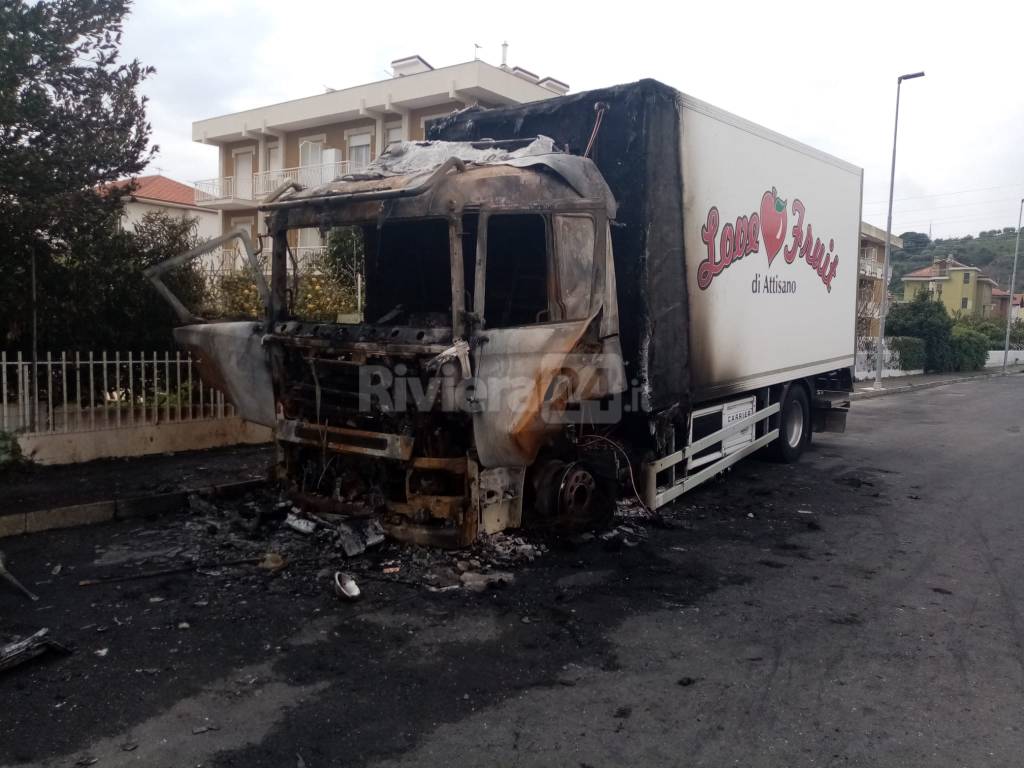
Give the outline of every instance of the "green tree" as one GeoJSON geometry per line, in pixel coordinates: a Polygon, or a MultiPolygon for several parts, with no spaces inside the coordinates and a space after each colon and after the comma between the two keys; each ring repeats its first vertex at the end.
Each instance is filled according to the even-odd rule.
{"type": "Polygon", "coordinates": [[[919,253],[932,243],[927,234],[910,231],[911,232],[904,232],[900,237],[903,243],[903,250],[909,254],[914,254],[919,253]]]}
{"type": "Polygon", "coordinates": [[[69,324],[59,316],[79,304],[93,308],[91,315],[74,308],[78,322],[101,322],[119,317],[118,307],[100,303],[112,273],[106,262],[118,256],[117,227],[128,186],[110,188],[107,183],[141,172],[157,148],[148,149],[150,127],[145,116],[145,98],[137,93],[138,86],[153,70],[136,61],[118,61],[123,20],[129,8],[130,0],[0,0],[0,171],[0,308],[0,344],[28,348],[31,312],[30,269],[34,257],[36,265],[40,318],[40,348],[67,346],[64,334],[69,324]],[[109,241],[116,247],[104,252],[109,241]]]}
{"type": "MultiPolygon", "coordinates": [[[[196,220],[154,212],[145,215],[133,230],[123,231],[109,224],[86,232],[67,245],[65,252],[50,266],[56,279],[39,305],[41,338],[57,340],[39,349],[168,349],[173,342],[170,331],[177,322],[171,309],[141,273],[146,267],[195,247],[199,243],[196,220]]],[[[165,283],[188,307],[197,308],[204,305],[204,284],[197,262],[179,268],[165,279],[165,283]]]]}
{"type": "Polygon", "coordinates": [[[924,368],[929,371],[944,371],[953,370],[956,364],[952,346],[952,333],[953,322],[945,308],[940,302],[932,300],[926,293],[920,292],[911,301],[894,305],[888,314],[886,320],[886,333],[895,336],[909,336],[923,339],[925,343],[925,355],[924,368]]]}

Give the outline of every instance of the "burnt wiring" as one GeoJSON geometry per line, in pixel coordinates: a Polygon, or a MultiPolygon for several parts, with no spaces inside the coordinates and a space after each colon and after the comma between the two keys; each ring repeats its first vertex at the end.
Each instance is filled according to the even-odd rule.
{"type": "Polygon", "coordinates": [[[579,443],[580,447],[585,447],[594,443],[591,441],[601,441],[609,444],[624,458],[629,474],[630,482],[635,498],[648,516],[655,517],[657,513],[646,505],[639,493],[635,480],[632,465],[626,452],[618,443],[606,437],[595,434],[585,437],[586,442],[579,443]]]}
{"type": "Polygon", "coordinates": [[[595,122],[591,134],[584,152],[583,157],[587,158],[589,157],[595,143],[602,123],[604,114],[608,111],[609,107],[607,103],[603,102],[596,102],[594,105],[594,110],[596,114],[595,122]]]}

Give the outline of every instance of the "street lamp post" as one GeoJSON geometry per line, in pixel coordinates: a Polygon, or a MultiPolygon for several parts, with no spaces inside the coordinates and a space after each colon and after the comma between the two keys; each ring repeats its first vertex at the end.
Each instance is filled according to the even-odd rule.
{"type": "Polygon", "coordinates": [[[882,372],[884,364],[884,357],[883,344],[887,306],[891,241],[893,199],[898,128],[900,90],[903,81],[921,77],[925,75],[924,71],[898,76],[897,83],[896,110],[895,116],[893,148],[892,153],[888,213],[884,257],[882,294],[880,304],[879,325],[876,354],[876,364],[875,389],[882,389],[882,372]]]}
{"type": "Polygon", "coordinates": [[[1006,374],[1011,328],[1013,317],[1013,302],[1016,271],[1020,245],[1020,240],[1022,220],[1024,216],[1024,199],[1022,199],[1019,215],[1014,256],[1009,287],[1009,302],[1007,312],[1007,318],[1004,345],[1004,356],[1002,366],[1002,375],[1006,374]]]}

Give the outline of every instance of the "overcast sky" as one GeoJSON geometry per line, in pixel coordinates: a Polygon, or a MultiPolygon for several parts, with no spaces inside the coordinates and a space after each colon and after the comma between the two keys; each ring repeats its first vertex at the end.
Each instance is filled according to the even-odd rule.
{"type": "Polygon", "coordinates": [[[918,230],[945,237],[1016,224],[1024,179],[1024,6],[1017,2],[856,2],[837,3],[772,0],[694,4],[660,2],[578,3],[390,2],[385,4],[308,0],[137,0],[125,32],[124,53],[158,69],[145,88],[159,156],[154,164],[164,174],[190,183],[216,174],[216,149],[191,142],[191,121],[388,77],[389,61],[417,52],[437,67],[472,59],[476,42],[482,59],[499,64],[503,39],[509,42],[509,63],[568,82],[573,92],[650,77],[864,167],[864,219],[884,228],[897,74],[925,70],[927,77],[905,83],[903,88],[893,231],[918,230]]]}

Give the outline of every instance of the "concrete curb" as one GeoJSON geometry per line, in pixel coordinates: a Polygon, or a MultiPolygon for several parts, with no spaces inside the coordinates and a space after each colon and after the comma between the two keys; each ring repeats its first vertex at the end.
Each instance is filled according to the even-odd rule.
{"type": "MultiPolygon", "coordinates": [[[[1000,373],[984,373],[976,375],[924,382],[899,386],[887,387],[881,391],[863,390],[851,393],[850,397],[851,401],[870,399],[953,384],[1000,377],[1004,376],[1000,373]]],[[[1019,373],[1019,371],[1013,371],[1006,374],[1019,373]]]]}
{"type": "Polygon", "coordinates": [[[207,497],[231,497],[266,485],[268,481],[260,479],[234,482],[164,493],[95,502],[0,516],[0,538],[38,532],[169,513],[178,510],[186,503],[190,494],[197,494],[207,497]]]}

